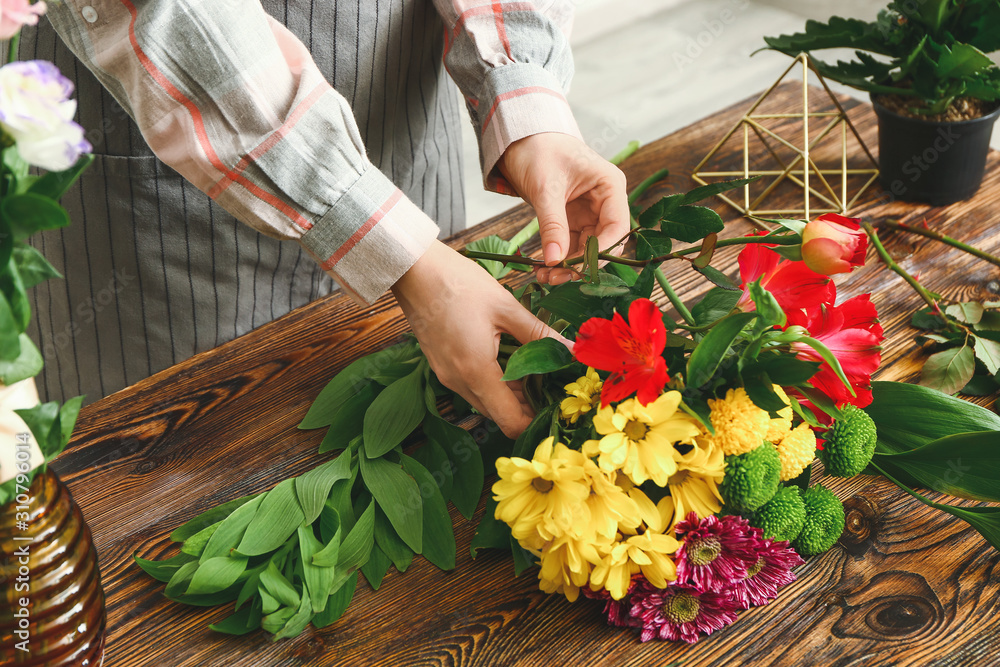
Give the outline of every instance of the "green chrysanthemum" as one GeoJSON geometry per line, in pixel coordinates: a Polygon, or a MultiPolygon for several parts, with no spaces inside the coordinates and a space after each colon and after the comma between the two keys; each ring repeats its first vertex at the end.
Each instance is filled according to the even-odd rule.
{"type": "Polygon", "coordinates": [[[806,516],[802,531],[792,543],[793,548],[804,557],[823,553],[833,546],[839,538],[845,528],[845,513],[843,505],[838,497],[820,484],[816,484],[802,493],[806,516]]]}
{"type": "Polygon", "coordinates": [[[747,453],[726,457],[724,478],[719,487],[725,505],[741,512],[753,512],[770,500],[778,489],[781,466],[780,458],[774,446],[765,442],[760,446],[747,453]]]}
{"type": "Polygon", "coordinates": [[[842,410],[843,416],[834,422],[825,435],[825,441],[819,455],[828,474],[839,477],[851,477],[861,473],[871,461],[877,441],[876,427],[870,416],[863,410],[852,405],[847,405],[842,410]]]}
{"type": "Polygon", "coordinates": [[[771,500],[766,503],[761,507],[750,517],[749,521],[752,525],[761,529],[766,537],[781,541],[792,541],[799,535],[803,528],[806,518],[806,508],[799,489],[794,486],[786,486],[780,488],[771,500]]]}

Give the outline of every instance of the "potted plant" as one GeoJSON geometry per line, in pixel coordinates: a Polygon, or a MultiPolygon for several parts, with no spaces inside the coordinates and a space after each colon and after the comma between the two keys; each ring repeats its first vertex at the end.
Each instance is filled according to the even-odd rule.
{"type": "Polygon", "coordinates": [[[1000,68],[985,54],[1000,49],[1000,3],[995,0],[908,0],[889,3],[874,22],[833,17],[826,23],[808,20],[803,33],[764,38],[768,48],[793,56],[808,52],[814,68],[823,77],[869,92],[879,121],[880,184],[896,198],[942,206],[973,196],[981,183],[993,125],[1000,112],[1000,68]],[[855,48],[856,59],[832,64],[812,57],[812,52],[832,48],[855,48]]]}
{"type": "Polygon", "coordinates": [[[81,512],[64,484],[46,464],[66,447],[82,402],[81,396],[64,403],[40,403],[33,379],[44,364],[38,348],[25,333],[32,315],[26,291],[43,281],[60,275],[26,239],[36,232],[65,226],[70,220],[57,201],[93,159],[81,127],[72,121],[76,106],[68,97],[73,86],[47,61],[16,61],[18,28],[25,23],[34,23],[45,4],[17,0],[3,5],[0,23],[0,40],[10,40],[8,63],[0,68],[0,664],[94,667],[103,661],[105,609],[95,546],[81,512]]]}

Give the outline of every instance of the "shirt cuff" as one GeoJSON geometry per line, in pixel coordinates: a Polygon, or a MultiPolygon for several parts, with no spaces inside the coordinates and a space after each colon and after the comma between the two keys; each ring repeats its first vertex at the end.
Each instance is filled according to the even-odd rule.
{"type": "Polygon", "coordinates": [[[298,241],[356,302],[366,305],[371,304],[390,288],[416,261],[438,236],[439,227],[374,166],[369,165],[359,178],[337,201],[298,241]]]}
{"type": "Polygon", "coordinates": [[[562,85],[556,77],[541,66],[527,63],[513,63],[489,70],[479,99],[491,103],[481,121],[480,153],[486,189],[506,194],[517,194],[496,168],[500,157],[510,144],[525,137],[544,132],[557,132],[583,139],[564,93],[562,85]]]}

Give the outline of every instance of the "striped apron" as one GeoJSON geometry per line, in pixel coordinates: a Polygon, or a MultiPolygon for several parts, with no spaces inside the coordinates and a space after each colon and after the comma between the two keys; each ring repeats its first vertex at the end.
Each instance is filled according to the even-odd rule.
{"type": "MultiPolygon", "coordinates": [[[[76,86],[78,119],[94,149],[96,162],[61,200],[72,221],[69,227],[36,235],[32,242],[66,278],[48,281],[31,290],[33,318],[28,332],[41,349],[46,366],[36,379],[42,400],[63,400],[82,393],[91,402],[196,354],[227,341],[336,289],[332,280],[293,242],[278,242],[243,225],[152,155],[133,121],[65,46],[44,19],[37,28],[23,31],[19,58],[52,60],[76,86]]],[[[371,160],[441,227],[443,237],[464,227],[458,94],[442,65],[443,25],[430,0],[287,0],[263,0],[264,10],[283,23],[309,48],[320,70],[351,105],[371,160]]]]}

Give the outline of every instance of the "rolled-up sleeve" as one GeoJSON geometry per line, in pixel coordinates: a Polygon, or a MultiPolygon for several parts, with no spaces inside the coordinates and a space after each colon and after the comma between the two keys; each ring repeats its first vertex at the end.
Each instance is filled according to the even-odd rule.
{"type": "Polygon", "coordinates": [[[48,17],[66,43],[129,112],[156,155],[240,220],[267,235],[298,241],[353,298],[369,304],[386,291],[416,260],[437,236],[438,227],[369,161],[348,103],[322,76],[303,43],[265,13],[258,0],[67,0],[50,6],[48,17]]]}
{"type": "Polygon", "coordinates": [[[508,194],[515,194],[496,168],[498,160],[511,143],[528,136],[544,132],[559,132],[580,138],[580,132],[565,97],[573,74],[573,61],[568,39],[575,4],[570,0],[551,0],[537,3],[502,0],[433,0],[446,26],[444,61],[447,69],[463,93],[479,139],[480,157],[485,187],[508,194]]]}

